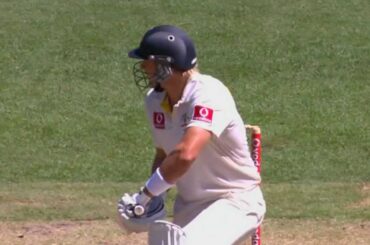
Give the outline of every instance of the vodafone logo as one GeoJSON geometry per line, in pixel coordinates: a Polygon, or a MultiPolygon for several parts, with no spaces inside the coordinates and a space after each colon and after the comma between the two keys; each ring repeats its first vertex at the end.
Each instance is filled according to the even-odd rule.
{"type": "Polygon", "coordinates": [[[200,116],[203,118],[207,118],[209,114],[210,113],[208,108],[201,108],[199,111],[200,116]]]}
{"type": "Polygon", "coordinates": [[[163,124],[164,120],[164,118],[163,114],[159,113],[158,112],[155,116],[155,123],[158,124],[163,124]]]}
{"type": "Polygon", "coordinates": [[[194,108],[193,120],[201,121],[209,123],[212,123],[213,115],[213,109],[212,109],[198,105],[197,104],[194,108]]]}
{"type": "Polygon", "coordinates": [[[154,112],[153,115],[153,123],[154,127],[160,129],[164,129],[165,127],[165,118],[164,113],[160,112],[154,112]]]}

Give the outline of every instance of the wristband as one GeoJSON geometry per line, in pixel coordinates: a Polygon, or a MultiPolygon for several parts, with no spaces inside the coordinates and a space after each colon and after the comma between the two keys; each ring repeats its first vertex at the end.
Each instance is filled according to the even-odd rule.
{"type": "Polygon", "coordinates": [[[146,183],[145,185],[147,190],[154,196],[157,196],[161,194],[174,185],[172,184],[170,184],[164,180],[164,179],[160,172],[159,168],[156,169],[156,170],[146,183]]]}

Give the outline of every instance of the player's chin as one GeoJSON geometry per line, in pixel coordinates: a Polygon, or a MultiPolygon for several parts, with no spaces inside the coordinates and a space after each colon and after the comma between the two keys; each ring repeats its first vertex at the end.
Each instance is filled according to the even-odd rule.
{"type": "Polygon", "coordinates": [[[155,80],[149,79],[148,82],[148,86],[151,88],[155,88],[157,86],[157,82],[153,81],[155,80]]]}

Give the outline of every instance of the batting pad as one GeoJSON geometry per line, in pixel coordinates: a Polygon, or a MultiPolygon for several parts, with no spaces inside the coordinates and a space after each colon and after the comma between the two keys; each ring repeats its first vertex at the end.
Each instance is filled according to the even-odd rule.
{"type": "Polygon", "coordinates": [[[170,222],[163,220],[158,220],[156,221],[150,225],[149,229],[148,238],[148,245],[185,245],[186,243],[186,237],[185,233],[180,226],[174,224],[170,222]]]}

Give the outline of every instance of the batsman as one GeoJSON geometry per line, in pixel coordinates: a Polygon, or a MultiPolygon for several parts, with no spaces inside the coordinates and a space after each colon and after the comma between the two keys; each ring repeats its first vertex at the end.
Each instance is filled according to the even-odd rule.
{"type": "Polygon", "coordinates": [[[251,157],[247,140],[245,125],[237,109],[232,95],[226,86],[219,80],[209,75],[200,73],[194,42],[184,30],[172,25],[160,25],[150,29],[144,34],[138,47],[128,52],[128,56],[138,60],[133,67],[134,80],[140,88],[148,89],[145,100],[145,107],[152,135],[155,153],[152,169],[152,174],[137,193],[125,193],[118,203],[119,223],[129,232],[149,232],[148,245],[202,245],[206,244],[219,245],[229,245],[240,244],[246,241],[262,223],[266,210],[265,202],[260,187],[261,178],[251,157]],[[166,190],[177,187],[177,194],[173,209],[174,216],[171,222],[166,220],[164,202],[166,190]]]}

